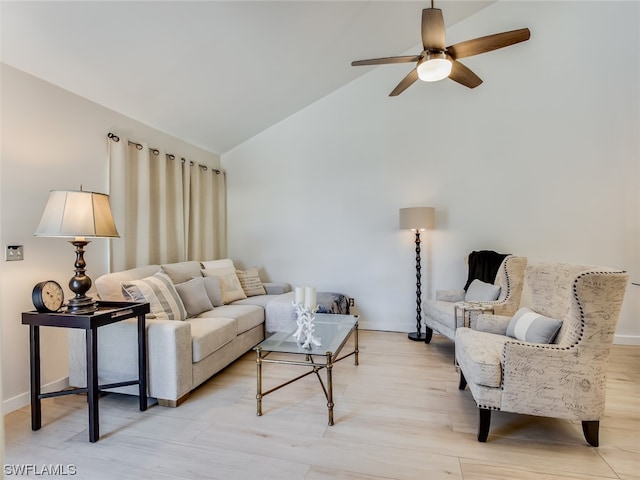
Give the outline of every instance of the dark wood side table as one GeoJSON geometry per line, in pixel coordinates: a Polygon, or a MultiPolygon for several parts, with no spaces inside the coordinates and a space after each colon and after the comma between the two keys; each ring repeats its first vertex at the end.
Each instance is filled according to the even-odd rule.
{"type": "Polygon", "coordinates": [[[99,419],[98,402],[99,392],[107,389],[131,385],[139,385],[139,407],[142,412],[147,409],[147,376],[146,371],[147,355],[145,314],[150,312],[149,303],[113,302],[102,302],[98,303],[98,311],[86,314],[69,314],[64,311],[53,313],[41,313],[34,311],[22,312],[22,324],[29,325],[30,331],[31,421],[33,430],[39,430],[41,426],[41,399],[77,393],[87,393],[89,420],[89,441],[96,442],[99,438],[99,419]],[[61,391],[41,393],[40,336],[40,326],[75,328],[84,329],[86,333],[87,388],[73,388],[61,391]],[[98,383],[98,345],[97,328],[117,322],[137,316],[138,330],[138,379],[129,381],[100,385],[98,383]]]}

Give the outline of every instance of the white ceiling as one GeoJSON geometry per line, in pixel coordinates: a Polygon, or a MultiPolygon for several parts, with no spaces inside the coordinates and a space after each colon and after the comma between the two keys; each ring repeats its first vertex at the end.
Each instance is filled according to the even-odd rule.
{"type": "MultiPolygon", "coordinates": [[[[34,2],[30,1],[1,2],[1,61],[202,148],[221,154],[369,71],[372,67],[350,67],[351,60],[419,52],[421,9],[431,5],[428,1],[362,1],[153,1],[131,2],[109,1],[34,2]]],[[[449,0],[437,2],[435,6],[443,10],[446,26],[451,25],[487,6],[491,1],[468,1],[449,0]]],[[[468,38],[447,41],[451,44],[468,38]]]]}

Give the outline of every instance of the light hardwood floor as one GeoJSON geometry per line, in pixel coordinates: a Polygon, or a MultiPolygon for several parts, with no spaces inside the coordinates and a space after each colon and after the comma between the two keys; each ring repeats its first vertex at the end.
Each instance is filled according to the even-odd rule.
{"type": "MultiPolygon", "coordinates": [[[[110,394],[100,398],[101,438],[95,445],[88,442],[86,397],[78,395],[43,400],[43,429],[33,433],[30,428],[29,406],[5,416],[5,464],[75,465],[77,479],[272,479],[276,480],[375,479],[591,479],[640,479],[640,347],[614,346],[609,369],[606,415],[601,422],[600,448],[589,447],[582,436],[581,423],[495,412],[487,444],[476,442],[477,411],[469,391],[458,391],[458,375],[452,363],[453,344],[436,335],[431,345],[409,341],[403,333],[360,331],[360,365],[355,367],[351,356],[334,367],[335,426],[327,426],[326,400],[314,375],[263,398],[263,416],[256,417],[255,390],[255,357],[252,351],[200,387],[178,408],[151,406],[145,413],[137,410],[137,397],[110,394]]],[[[300,371],[293,366],[265,365],[265,388],[300,371]]]]}

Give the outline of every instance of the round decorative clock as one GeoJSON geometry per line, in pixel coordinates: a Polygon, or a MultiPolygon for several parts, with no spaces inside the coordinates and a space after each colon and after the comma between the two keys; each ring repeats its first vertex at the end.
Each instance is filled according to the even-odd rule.
{"type": "Polygon", "coordinates": [[[43,313],[48,313],[57,312],[62,306],[64,302],[64,293],[62,287],[56,282],[52,280],[48,280],[36,284],[32,292],[32,301],[37,311],[43,313]]]}

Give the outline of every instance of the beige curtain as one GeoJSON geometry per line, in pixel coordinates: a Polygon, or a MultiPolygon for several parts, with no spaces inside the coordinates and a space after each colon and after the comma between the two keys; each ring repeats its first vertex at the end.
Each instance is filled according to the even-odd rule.
{"type": "Polygon", "coordinates": [[[222,171],[218,174],[210,169],[193,163],[190,167],[190,180],[189,219],[187,232],[187,251],[189,260],[203,260],[220,258],[226,250],[225,237],[220,233],[224,232],[223,224],[225,207],[224,198],[224,175],[222,171]]]}
{"type": "Polygon", "coordinates": [[[158,149],[150,148],[145,143],[135,143],[122,139],[116,141],[114,137],[109,143],[111,205],[121,238],[111,240],[111,271],[117,271],[144,265],[180,262],[188,259],[205,260],[219,258],[226,253],[225,184],[223,174],[158,149]]]}

